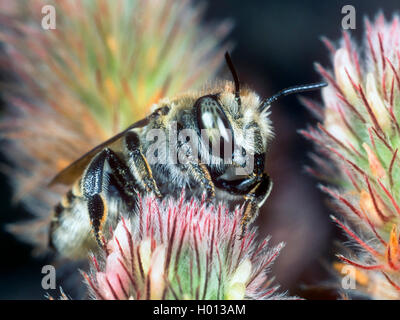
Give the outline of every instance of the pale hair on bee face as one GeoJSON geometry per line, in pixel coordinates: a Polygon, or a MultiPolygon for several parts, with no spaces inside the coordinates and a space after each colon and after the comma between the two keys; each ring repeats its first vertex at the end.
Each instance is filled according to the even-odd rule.
{"type": "Polygon", "coordinates": [[[226,82],[219,96],[220,103],[231,123],[237,145],[244,146],[246,150],[252,153],[265,153],[268,143],[273,136],[272,125],[268,108],[266,108],[261,112],[258,110],[263,101],[258,94],[249,88],[245,87],[242,88],[240,93],[241,101],[240,107],[235,98],[235,90],[233,82],[226,82]]]}

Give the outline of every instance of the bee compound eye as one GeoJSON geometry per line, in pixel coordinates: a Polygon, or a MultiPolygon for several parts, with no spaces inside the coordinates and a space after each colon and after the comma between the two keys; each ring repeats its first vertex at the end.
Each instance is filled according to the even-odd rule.
{"type": "Polygon", "coordinates": [[[201,131],[201,135],[204,142],[208,142],[213,151],[213,153],[221,157],[224,156],[224,152],[227,146],[233,149],[233,132],[229,121],[216,97],[210,95],[208,96],[204,96],[198,99],[196,103],[196,109],[198,126],[201,131]]]}

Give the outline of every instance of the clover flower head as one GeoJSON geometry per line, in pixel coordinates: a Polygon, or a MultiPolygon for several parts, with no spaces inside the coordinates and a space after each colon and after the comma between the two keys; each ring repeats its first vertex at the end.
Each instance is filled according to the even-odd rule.
{"type": "Polygon", "coordinates": [[[267,278],[267,272],[283,247],[283,242],[272,248],[268,247],[269,237],[260,243],[256,242],[256,231],[254,227],[241,239],[240,219],[242,212],[239,208],[230,213],[222,203],[217,206],[209,205],[204,200],[200,201],[194,199],[186,200],[183,192],[179,200],[171,199],[160,201],[152,196],[146,196],[140,203],[137,214],[132,218],[122,217],[113,233],[112,238],[106,243],[103,254],[92,257],[92,271],[90,275],[83,273],[91,292],[91,296],[96,299],[271,299],[286,298],[285,294],[277,293],[278,286],[272,284],[273,279],[267,278]]]}
{"type": "Polygon", "coordinates": [[[350,238],[355,246],[351,248],[352,254],[338,255],[342,263],[353,265],[358,271],[358,291],[372,298],[400,298],[400,259],[399,238],[400,216],[400,162],[398,151],[400,144],[400,34],[399,16],[394,16],[390,22],[381,13],[373,23],[366,19],[366,31],[363,45],[358,49],[346,31],[337,47],[327,40],[325,41],[332,53],[333,73],[317,64],[317,68],[323,77],[329,82],[329,86],[323,90],[323,107],[311,100],[304,100],[305,104],[312,109],[320,121],[317,128],[301,131],[305,136],[315,142],[318,147],[318,155],[313,156],[317,168],[309,168],[309,171],[317,175],[326,184],[321,188],[335,200],[337,215],[331,217],[350,238]]]}

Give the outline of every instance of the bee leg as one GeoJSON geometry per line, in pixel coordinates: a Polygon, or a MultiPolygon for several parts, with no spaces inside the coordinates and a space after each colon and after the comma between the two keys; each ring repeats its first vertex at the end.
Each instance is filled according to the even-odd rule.
{"type": "Polygon", "coordinates": [[[215,198],[215,187],[213,182],[209,171],[205,164],[200,163],[188,162],[188,163],[184,165],[188,167],[187,168],[190,174],[194,179],[200,183],[202,187],[206,190],[206,195],[207,201],[211,201],[211,199],[215,198]]]}
{"type": "Polygon", "coordinates": [[[92,227],[97,241],[101,246],[103,245],[102,236],[103,227],[107,218],[108,210],[105,195],[112,182],[117,189],[121,192],[124,200],[128,201],[128,205],[133,206],[133,202],[135,198],[135,188],[132,184],[134,179],[130,172],[129,168],[125,165],[111,149],[106,148],[95,157],[89,165],[82,179],[81,186],[84,198],[87,202],[87,206],[92,227]],[[106,162],[109,165],[106,167],[106,162]]]}
{"type": "Polygon", "coordinates": [[[124,142],[125,146],[128,156],[128,161],[133,174],[137,177],[137,179],[141,184],[141,189],[146,192],[153,193],[158,197],[162,196],[157,186],[155,179],[153,178],[152,171],[146,158],[142,152],[141,147],[139,136],[136,132],[130,130],[125,136],[124,142]]]}
{"type": "Polygon", "coordinates": [[[271,191],[273,184],[269,176],[264,172],[261,177],[261,181],[258,183],[256,185],[249,193],[244,196],[245,202],[243,214],[241,221],[241,229],[242,227],[241,238],[245,235],[247,228],[248,224],[249,224],[254,220],[258,213],[260,208],[268,197],[271,191]]]}

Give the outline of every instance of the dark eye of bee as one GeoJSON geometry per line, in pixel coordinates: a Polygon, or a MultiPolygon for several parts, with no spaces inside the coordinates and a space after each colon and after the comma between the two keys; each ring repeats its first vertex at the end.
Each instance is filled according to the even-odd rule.
{"type": "Polygon", "coordinates": [[[213,154],[222,157],[224,156],[225,146],[230,146],[231,150],[233,147],[233,132],[230,123],[216,97],[211,95],[205,96],[198,99],[195,105],[196,109],[198,126],[201,131],[202,129],[202,138],[208,140],[210,146],[213,150],[213,154]],[[219,152],[214,148],[219,148],[219,152]]]}

